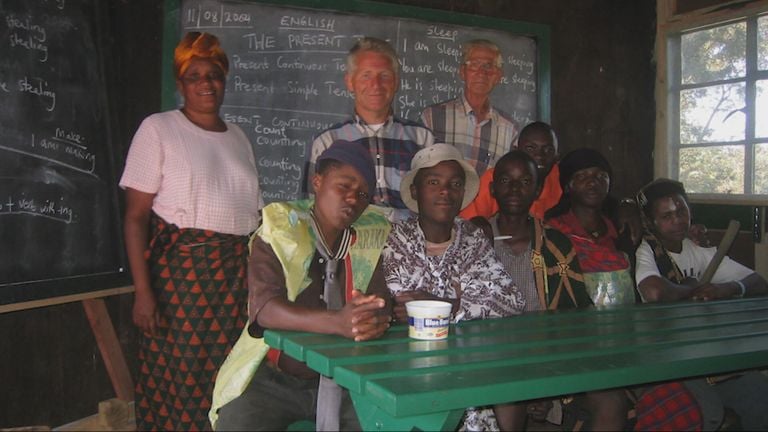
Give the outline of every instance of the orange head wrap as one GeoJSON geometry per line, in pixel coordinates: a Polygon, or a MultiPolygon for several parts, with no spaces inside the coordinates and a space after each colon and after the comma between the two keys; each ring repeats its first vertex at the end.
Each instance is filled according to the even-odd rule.
{"type": "Polygon", "coordinates": [[[194,58],[198,58],[210,61],[220,67],[226,75],[228,72],[228,60],[226,54],[222,48],[217,37],[209,33],[203,32],[188,32],[179,43],[175,49],[174,56],[174,71],[177,79],[183,75],[188,67],[190,62],[194,58]]]}

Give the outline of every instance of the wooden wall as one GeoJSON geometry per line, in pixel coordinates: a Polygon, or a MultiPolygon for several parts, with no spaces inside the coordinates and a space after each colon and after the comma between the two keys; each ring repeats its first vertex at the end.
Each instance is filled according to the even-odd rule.
{"type": "MultiPolygon", "coordinates": [[[[559,134],[562,152],[584,146],[600,149],[612,163],[615,175],[613,190],[619,195],[629,194],[651,179],[654,120],[654,80],[653,47],[655,31],[655,1],[580,0],[576,2],[556,0],[402,0],[389,2],[551,25],[552,40],[552,123],[559,134]]],[[[35,424],[58,426],[95,413],[99,401],[115,397],[81,305],[74,303],[0,315],[0,384],[0,428],[35,424]]],[[[109,5],[108,39],[106,44],[110,49],[107,71],[112,89],[110,104],[114,141],[121,144],[123,155],[133,133],[144,116],[160,110],[160,61],[162,30],[162,2],[158,0],[110,0],[109,5]]],[[[136,368],[136,332],[131,323],[131,295],[122,295],[106,300],[130,368],[136,368]]]]}

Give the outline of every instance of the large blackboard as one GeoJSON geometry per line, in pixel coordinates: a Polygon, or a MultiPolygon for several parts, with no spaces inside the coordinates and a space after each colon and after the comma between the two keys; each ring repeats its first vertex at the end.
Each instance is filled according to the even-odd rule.
{"type": "Polygon", "coordinates": [[[219,37],[230,58],[230,68],[222,114],[225,119],[241,126],[253,143],[265,201],[270,202],[302,198],[303,172],[312,140],[322,130],[349,117],[353,111],[353,99],[344,86],[345,59],[349,49],[361,36],[373,36],[388,40],[397,50],[401,59],[400,88],[393,105],[396,115],[415,120],[425,106],[455,97],[461,93],[462,82],[458,74],[462,41],[484,37],[497,43],[503,53],[504,77],[493,93],[493,104],[510,114],[521,126],[535,119],[549,120],[549,31],[547,26],[389,4],[348,0],[282,2],[280,6],[266,3],[216,0],[167,1],[165,46],[166,58],[163,104],[167,109],[176,107],[179,102],[174,95],[175,86],[170,65],[173,49],[181,35],[189,31],[207,31],[219,37]]]}
{"type": "Polygon", "coordinates": [[[122,279],[124,262],[122,248],[113,162],[110,148],[103,67],[98,47],[99,0],[0,0],[0,304],[15,303],[106,288],[122,279]]]}

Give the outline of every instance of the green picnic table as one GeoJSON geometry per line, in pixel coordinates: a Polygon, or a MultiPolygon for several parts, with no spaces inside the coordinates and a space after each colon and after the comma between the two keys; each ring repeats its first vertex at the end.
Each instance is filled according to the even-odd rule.
{"type": "Polygon", "coordinates": [[[265,339],[268,344],[299,360],[349,390],[363,430],[454,430],[466,407],[557,396],[587,391],[729,372],[768,366],[768,298],[745,299],[709,302],[634,305],[569,311],[541,312],[506,318],[462,322],[451,326],[448,339],[440,341],[421,341],[408,338],[406,326],[394,326],[380,340],[356,342],[337,336],[285,331],[265,331],[265,339]]]}

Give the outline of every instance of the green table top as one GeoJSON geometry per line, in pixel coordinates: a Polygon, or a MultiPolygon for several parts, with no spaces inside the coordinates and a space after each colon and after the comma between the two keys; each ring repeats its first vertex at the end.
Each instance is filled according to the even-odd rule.
{"type": "MultiPolygon", "coordinates": [[[[451,326],[449,337],[442,341],[421,341],[409,339],[406,326],[392,327],[382,339],[358,343],[336,336],[284,331],[267,331],[264,336],[267,343],[306,363],[313,369],[336,380],[339,385],[349,389],[356,404],[363,402],[389,418],[403,418],[461,410],[468,407],[562,395],[578,392],[728,372],[768,365],[768,297],[703,303],[682,303],[626,306],[568,311],[532,313],[508,318],[462,322],[451,326]]],[[[384,422],[369,423],[380,429],[384,422]]]]}

